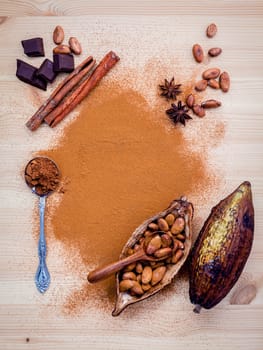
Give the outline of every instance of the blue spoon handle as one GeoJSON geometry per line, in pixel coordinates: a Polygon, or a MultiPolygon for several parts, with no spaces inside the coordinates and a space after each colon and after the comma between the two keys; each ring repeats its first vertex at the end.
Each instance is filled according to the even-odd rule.
{"type": "Polygon", "coordinates": [[[39,202],[40,225],[40,235],[38,245],[39,265],[36,272],[35,279],[35,283],[39,292],[44,293],[48,288],[50,284],[50,276],[46,263],[46,255],[47,251],[45,235],[44,228],[44,216],[45,212],[46,196],[41,196],[39,202]]]}

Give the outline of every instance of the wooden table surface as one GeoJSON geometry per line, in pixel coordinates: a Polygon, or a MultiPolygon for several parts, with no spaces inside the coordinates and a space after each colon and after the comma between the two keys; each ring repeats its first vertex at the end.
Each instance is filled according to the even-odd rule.
{"type": "MultiPolygon", "coordinates": [[[[263,344],[263,168],[263,1],[174,1],[126,1],[124,7],[124,1],[56,1],[42,2],[1,0],[0,5],[1,14],[0,29],[0,139],[1,147],[0,192],[0,349],[135,349],[184,349],[226,349],[263,350],[263,344]],[[129,313],[119,318],[112,318],[110,314],[102,317],[95,309],[88,310],[77,317],[69,317],[62,314],[42,295],[38,295],[31,276],[35,268],[36,250],[35,241],[32,237],[32,214],[35,204],[31,194],[25,187],[21,173],[23,166],[33,152],[47,147],[58,132],[43,128],[36,134],[31,134],[24,126],[24,122],[35,110],[37,102],[33,105],[29,98],[31,87],[23,88],[15,76],[15,59],[21,57],[20,40],[28,36],[41,33],[45,40],[51,44],[50,33],[56,24],[60,23],[82,40],[84,31],[106,35],[108,30],[119,32],[126,31],[128,40],[132,39],[134,27],[137,36],[141,29],[144,37],[150,37],[157,27],[159,32],[169,35],[166,31],[181,33],[178,45],[178,56],[182,55],[183,47],[204,38],[202,31],[210,21],[216,22],[220,29],[219,41],[225,49],[224,64],[232,77],[231,93],[225,97],[222,115],[227,126],[223,141],[214,152],[215,163],[221,164],[225,181],[231,189],[247,178],[252,184],[256,217],[255,240],[251,255],[236,289],[248,283],[257,287],[256,298],[248,305],[230,305],[231,294],[213,310],[194,315],[188,300],[187,290],[178,291],[178,297],[149,309],[150,302],[146,304],[145,312],[129,313]]],[[[111,34],[107,42],[102,49],[98,35],[92,45],[94,55],[101,56],[106,44],[109,49],[113,48],[126,57],[121,38],[115,43],[111,34]]],[[[56,275],[57,283],[72,283],[71,276],[60,276],[56,258],[51,256],[49,263],[56,275]]],[[[147,41],[142,51],[151,50],[147,41]]],[[[59,294],[56,301],[59,305],[59,294]]]]}

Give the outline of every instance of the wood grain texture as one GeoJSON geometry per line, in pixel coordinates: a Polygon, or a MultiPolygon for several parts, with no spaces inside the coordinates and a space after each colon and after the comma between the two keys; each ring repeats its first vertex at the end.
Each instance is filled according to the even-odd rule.
{"type": "MultiPolygon", "coordinates": [[[[256,1],[204,1],[201,5],[191,1],[187,10],[183,1],[178,1],[175,6],[169,1],[151,1],[151,7],[147,1],[127,2],[125,10],[122,2],[115,2],[107,7],[108,2],[66,1],[47,2],[19,1],[0,1],[1,15],[27,15],[60,14],[77,15],[86,10],[90,13],[100,13],[102,9],[113,15],[102,17],[31,17],[2,19],[0,26],[0,154],[1,158],[0,181],[0,350],[30,349],[135,349],[180,349],[184,348],[208,350],[261,350],[263,343],[263,177],[263,105],[262,101],[263,83],[262,1],[256,1]],[[170,46],[173,39],[167,33],[176,33],[176,55],[191,67],[195,64],[190,60],[190,48],[194,41],[204,41],[203,29],[212,19],[219,25],[220,33],[217,40],[223,46],[224,54],[217,62],[225,65],[232,78],[231,92],[221,97],[224,103],[220,114],[227,126],[223,143],[211,151],[214,164],[222,164],[222,171],[228,191],[246,179],[252,181],[256,219],[255,243],[244,272],[234,291],[251,282],[257,288],[256,296],[249,305],[230,305],[230,295],[213,310],[195,315],[188,300],[188,281],[184,280],[170,287],[159,296],[138,304],[118,318],[112,318],[109,310],[101,315],[94,307],[75,317],[62,314],[60,308],[63,295],[63,288],[74,287],[76,281],[82,277],[62,273],[61,266],[63,260],[60,255],[61,247],[49,237],[48,265],[53,279],[49,292],[44,296],[37,293],[32,277],[36,268],[37,256],[36,243],[33,237],[32,211],[36,205],[36,200],[25,186],[22,174],[23,167],[35,151],[46,148],[59,133],[59,129],[40,128],[34,135],[25,128],[24,123],[50,92],[40,92],[18,81],[15,76],[15,59],[23,56],[19,40],[37,34],[43,36],[47,47],[51,47],[51,32],[56,24],[62,24],[69,35],[73,34],[83,41],[87,39],[89,50],[96,57],[101,57],[106,49],[114,48],[121,56],[122,61],[141,63],[142,57],[157,51],[160,45],[170,46]],[[174,14],[171,18],[155,16],[113,16],[126,12],[131,8],[133,13],[174,14]],[[124,50],[127,40],[138,41],[138,49],[131,58],[124,50]],[[163,43],[152,40],[152,34],[157,28],[163,35],[163,43]],[[113,33],[124,32],[126,36],[118,36],[118,40],[108,39],[107,34],[110,29],[113,33]],[[140,33],[144,33],[145,43],[140,40],[140,33]],[[167,297],[172,290],[174,297],[167,297]]],[[[222,193],[218,193],[215,202],[222,197],[222,193]]],[[[35,63],[39,64],[41,60],[36,58],[35,63]]]]}
{"type": "Polygon", "coordinates": [[[60,16],[65,15],[69,16],[82,15],[121,15],[125,14],[134,15],[182,15],[186,14],[205,15],[212,17],[219,14],[236,16],[241,15],[263,15],[263,5],[262,1],[254,0],[250,1],[242,0],[220,1],[214,0],[205,0],[200,3],[193,0],[187,0],[187,2],[183,0],[174,1],[168,0],[125,0],[127,1],[117,0],[112,1],[106,0],[79,0],[75,1],[65,0],[42,1],[26,0],[1,0],[0,5],[0,12],[2,16],[60,16]]]}

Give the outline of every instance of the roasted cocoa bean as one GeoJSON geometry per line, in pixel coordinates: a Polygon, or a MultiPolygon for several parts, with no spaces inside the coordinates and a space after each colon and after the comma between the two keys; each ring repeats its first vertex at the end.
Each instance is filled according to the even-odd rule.
{"type": "Polygon", "coordinates": [[[185,248],[184,243],[177,239],[174,240],[174,244],[176,244],[179,249],[183,250],[185,248]]]}
{"type": "Polygon", "coordinates": [[[136,274],[133,272],[124,272],[123,276],[122,274],[122,279],[124,280],[128,279],[133,280],[137,280],[136,274]]]}
{"type": "Polygon", "coordinates": [[[176,235],[176,239],[180,240],[180,241],[184,242],[186,238],[185,235],[181,234],[177,234],[179,235],[176,235]]]}
{"type": "Polygon", "coordinates": [[[159,259],[160,258],[162,258],[168,256],[172,253],[172,249],[169,247],[165,247],[167,248],[161,248],[157,250],[154,252],[154,256],[159,259]]]}
{"type": "Polygon", "coordinates": [[[170,261],[174,264],[175,264],[182,258],[184,254],[183,250],[179,249],[181,250],[177,250],[173,256],[172,255],[172,260],[170,261]]]}
{"type": "Polygon", "coordinates": [[[58,45],[62,43],[64,39],[64,31],[62,27],[58,25],[58,26],[55,27],[53,34],[53,39],[54,43],[58,45]]]}
{"type": "Polygon", "coordinates": [[[220,87],[219,82],[217,80],[213,79],[209,79],[208,82],[208,86],[209,86],[214,89],[219,89],[220,87]]]}
{"type": "Polygon", "coordinates": [[[178,217],[175,221],[172,227],[171,226],[171,231],[173,235],[181,233],[184,229],[185,225],[185,222],[183,218],[182,217],[178,217]]]}
{"type": "Polygon", "coordinates": [[[203,61],[204,55],[202,47],[198,44],[194,44],[192,49],[193,55],[196,61],[196,62],[201,63],[203,61]]]}
{"type": "Polygon", "coordinates": [[[144,292],[145,292],[151,289],[152,286],[149,284],[142,284],[142,288],[144,292]]]}
{"type": "Polygon", "coordinates": [[[150,283],[150,282],[152,278],[152,274],[153,272],[151,266],[145,266],[142,273],[142,282],[143,284],[147,284],[150,283]]]}
{"type": "Polygon", "coordinates": [[[228,92],[228,91],[230,87],[230,78],[228,73],[226,72],[224,72],[220,75],[219,80],[220,87],[223,92],[228,92]]]}
{"type": "Polygon", "coordinates": [[[161,242],[161,237],[158,235],[157,235],[153,237],[148,244],[146,248],[146,252],[148,255],[152,255],[155,251],[161,248],[162,240],[161,242]]]}
{"type": "Polygon", "coordinates": [[[195,90],[200,91],[198,92],[203,91],[207,88],[207,80],[203,80],[205,79],[198,81],[195,85],[195,90]]]}
{"type": "Polygon", "coordinates": [[[156,223],[150,223],[148,226],[148,228],[154,231],[158,231],[159,227],[156,223]]]}
{"type": "Polygon", "coordinates": [[[186,99],[186,103],[189,108],[192,108],[195,103],[195,98],[193,94],[189,94],[191,95],[188,95],[186,99]]]}
{"type": "Polygon", "coordinates": [[[170,235],[166,234],[164,234],[161,236],[162,246],[163,248],[170,247],[172,243],[172,237],[171,239],[170,235]]]}
{"type": "Polygon", "coordinates": [[[212,23],[207,27],[206,32],[207,37],[211,38],[215,36],[217,32],[217,28],[216,24],[212,23]]]}
{"type": "Polygon", "coordinates": [[[58,54],[69,54],[71,51],[69,46],[65,45],[60,45],[56,46],[53,50],[53,53],[58,54]]]}
{"type": "Polygon", "coordinates": [[[165,219],[169,226],[173,226],[172,225],[175,219],[175,216],[174,215],[170,213],[171,214],[168,214],[165,218],[165,219]]]}
{"type": "Polygon", "coordinates": [[[220,69],[218,68],[210,68],[206,70],[205,70],[202,75],[203,79],[207,80],[212,79],[216,79],[220,74],[220,69]]]}
{"type": "Polygon", "coordinates": [[[158,225],[160,230],[165,232],[169,230],[169,226],[166,220],[162,218],[159,218],[158,221],[158,225]]]}
{"type": "Polygon", "coordinates": [[[221,102],[213,99],[209,99],[209,100],[204,101],[201,103],[201,107],[204,108],[216,108],[221,106],[221,102]]]}
{"type": "Polygon", "coordinates": [[[136,263],[131,263],[133,264],[129,264],[129,265],[125,267],[125,271],[128,272],[134,270],[136,266],[136,263]]]}
{"type": "Polygon", "coordinates": [[[69,40],[69,45],[71,50],[74,54],[79,55],[81,54],[82,50],[81,46],[77,38],[75,37],[70,37],[69,40]]]}
{"type": "Polygon", "coordinates": [[[196,104],[193,107],[193,111],[197,116],[201,118],[205,116],[206,113],[204,107],[203,109],[200,105],[196,104]]]}
{"type": "Polygon", "coordinates": [[[137,274],[138,272],[138,274],[142,273],[143,269],[143,267],[141,263],[139,262],[137,262],[136,265],[135,270],[137,274]]]}
{"type": "Polygon", "coordinates": [[[144,292],[140,284],[139,283],[134,281],[134,284],[131,288],[131,292],[137,294],[135,295],[140,295],[144,294],[144,292]]]}
{"type": "Polygon", "coordinates": [[[222,50],[221,48],[216,47],[214,48],[209,49],[208,54],[210,55],[208,56],[215,57],[221,54],[222,50]]]}
{"type": "Polygon", "coordinates": [[[152,278],[151,283],[152,287],[153,286],[160,282],[163,278],[166,272],[167,268],[164,266],[160,266],[153,270],[152,278]]]}
{"type": "Polygon", "coordinates": [[[119,288],[120,292],[124,292],[127,291],[133,287],[135,283],[139,283],[138,282],[128,279],[126,280],[122,280],[119,285],[119,288]]]}
{"type": "Polygon", "coordinates": [[[142,282],[142,274],[138,274],[137,277],[137,282],[141,284],[142,282]]]}

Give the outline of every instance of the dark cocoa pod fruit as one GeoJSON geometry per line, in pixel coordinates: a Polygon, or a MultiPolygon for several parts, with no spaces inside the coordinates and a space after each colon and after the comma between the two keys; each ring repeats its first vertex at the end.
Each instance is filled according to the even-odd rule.
{"type": "Polygon", "coordinates": [[[246,181],[241,184],[235,191],[213,208],[210,215],[206,221],[195,243],[191,253],[190,262],[190,289],[189,293],[191,302],[196,305],[194,311],[199,313],[201,308],[210,309],[216,305],[227,295],[238,279],[246,263],[252,247],[254,227],[254,210],[252,201],[251,184],[246,181]]]}

